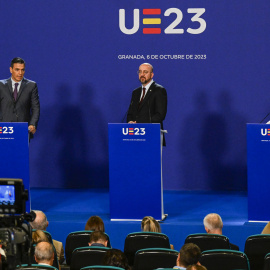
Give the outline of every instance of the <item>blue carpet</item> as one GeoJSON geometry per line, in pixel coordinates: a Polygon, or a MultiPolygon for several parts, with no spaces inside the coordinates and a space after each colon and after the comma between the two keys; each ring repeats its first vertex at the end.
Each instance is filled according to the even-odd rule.
{"type": "MultiPolygon", "coordinates": [[[[221,215],[224,225],[223,234],[227,236],[231,242],[239,246],[241,251],[243,251],[246,238],[251,235],[261,233],[265,223],[252,223],[248,222],[247,207],[247,194],[243,192],[216,192],[164,191],[164,212],[169,215],[166,220],[161,223],[162,232],[168,235],[171,243],[177,251],[183,244],[185,239],[188,234],[205,232],[203,225],[203,219],[206,214],[215,212],[221,215]]],[[[106,233],[110,236],[110,240],[113,247],[123,250],[125,238],[129,233],[133,232],[140,231],[140,222],[136,221],[122,222],[124,221],[110,221],[109,208],[109,194],[108,190],[94,189],[41,189],[31,188],[31,205],[33,210],[41,210],[45,212],[49,221],[48,231],[52,234],[53,238],[62,242],[65,246],[65,241],[68,234],[74,231],[83,230],[86,222],[89,217],[93,215],[97,215],[101,217],[105,224],[106,233]]]]}

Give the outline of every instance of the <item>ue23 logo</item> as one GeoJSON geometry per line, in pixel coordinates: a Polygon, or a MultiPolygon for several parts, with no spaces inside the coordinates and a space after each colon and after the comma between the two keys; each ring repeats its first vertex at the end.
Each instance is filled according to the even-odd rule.
{"type": "MultiPolygon", "coordinates": [[[[143,34],[161,34],[161,28],[159,27],[161,24],[161,18],[156,18],[161,16],[161,9],[143,9],[143,15],[148,16],[142,20],[144,26],[143,30],[143,34]]],[[[119,27],[121,31],[125,34],[130,35],[135,34],[139,30],[140,24],[140,9],[133,9],[133,27],[129,29],[126,26],[125,9],[119,9],[119,27]]],[[[191,19],[192,22],[197,22],[196,27],[199,23],[199,28],[187,28],[186,32],[190,34],[200,34],[204,32],[206,28],[206,21],[201,17],[205,12],[205,8],[188,8],[187,13],[195,14],[191,19]]],[[[167,34],[183,34],[185,30],[181,28],[177,28],[183,19],[183,14],[181,10],[177,8],[169,8],[164,12],[164,16],[169,16],[172,14],[176,14],[176,18],[170,25],[165,28],[164,33],[167,34]]]]}

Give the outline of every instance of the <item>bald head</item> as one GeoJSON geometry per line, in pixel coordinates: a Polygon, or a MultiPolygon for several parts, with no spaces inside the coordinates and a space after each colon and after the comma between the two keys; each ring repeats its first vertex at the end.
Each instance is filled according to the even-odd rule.
{"type": "Polygon", "coordinates": [[[54,252],[52,244],[48,242],[41,242],[37,244],[35,250],[35,259],[37,263],[45,263],[51,265],[53,265],[54,256],[54,252]]]}
{"type": "Polygon", "coordinates": [[[147,63],[144,63],[139,66],[138,74],[139,76],[139,80],[143,86],[145,86],[152,81],[152,79],[154,75],[153,70],[153,66],[151,64],[147,63]]]}
{"type": "Polygon", "coordinates": [[[47,227],[48,227],[48,223],[46,215],[41,211],[37,210],[34,210],[34,211],[36,215],[36,217],[34,221],[32,222],[30,222],[31,227],[34,229],[38,230],[42,230],[46,231],[47,227]]]}
{"type": "Polygon", "coordinates": [[[153,66],[149,63],[144,63],[139,66],[139,71],[142,66],[146,66],[146,67],[150,68],[150,71],[153,72],[153,66]]]}
{"type": "Polygon", "coordinates": [[[207,233],[218,234],[222,234],[223,223],[221,218],[220,215],[219,215],[215,213],[210,213],[205,217],[203,221],[205,228],[205,229],[207,233]]]}

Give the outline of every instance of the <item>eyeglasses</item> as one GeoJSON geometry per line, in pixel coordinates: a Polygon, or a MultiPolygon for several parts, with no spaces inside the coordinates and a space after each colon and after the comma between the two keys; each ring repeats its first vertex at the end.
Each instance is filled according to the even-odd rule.
{"type": "Polygon", "coordinates": [[[141,75],[142,74],[146,75],[150,72],[145,70],[143,71],[140,70],[136,72],[138,73],[136,74],[141,75]]]}

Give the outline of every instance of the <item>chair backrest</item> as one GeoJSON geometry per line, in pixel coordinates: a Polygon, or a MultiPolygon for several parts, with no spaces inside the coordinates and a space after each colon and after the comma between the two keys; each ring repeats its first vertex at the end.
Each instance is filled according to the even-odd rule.
{"type": "Polygon", "coordinates": [[[142,249],[136,252],[134,262],[133,270],[152,270],[158,268],[171,268],[175,266],[178,255],[178,251],[170,249],[156,248],[150,248],[148,249],[142,249]]]}
{"type": "Polygon", "coordinates": [[[263,270],[270,270],[270,253],[266,254],[266,255],[264,259],[264,266],[263,270]]]}
{"type": "Polygon", "coordinates": [[[131,233],[127,235],[126,240],[125,238],[124,252],[128,260],[130,266],[131,265],[132,266],[134,262],[134,257],[136,252],[141,249],[150,248],[161,248],[170,249],[170,245],[169,240],[167,235],[161,233],[149,232],[134,232],[136,233],[131,233]]]}
{"type": "Polygon", "coordinates": [[[269,234],[265,234],[261,235],[262,234],[258,235],[253,235],[247,238],[246,242],[245,243],[245,249],[244,251],[247,256],[249,259],[250,265],[250,269],[253,270],[263,269],[264,262],[264,258],[266,254],[270,252],[270,236],[269,234]]]}
{"type": "MultiPolygon", "coordinates": [[[[81,247],[87,247],[90,239],[90,236],[93,231],[77,231],[69,234],[66,239],[65,249],[65,253],[66,261],[67,265],[70,265],[71,261],[71,256],[74,249],[81,247]]],[[[105,233],[108,239],[108,243],[107,246],[110,247],[111,247],[109,236],[105,233]]]]}
{"type": "Polygon", "coordinates": [[[102,265],[103,261],[103,259],[106,253],[110,248],[104,247],[96,247],[88,246],[90,247],[86,247],[76,248],[72,253],[70,268],[70,270],[79,270],[84,267],[89,266],[98,265],[102,265]]]}
{"type": "MultiPolygon", "coordinates": [[[[216,249],[218,250],[213,250],[203,251],[201,256],[200,263],[208,269],[206,270],[233,270],[238,269],[245,270],[249,270],[249,262],[247,257],[245,253],[239,251],[224,249],[216,249]]],[[[261,269],[256,269],[259,270],[261,269]]]]}
{"type": "Polygon", "coordinates": [[[15,270],[56,270],[58,269],[52,266],[43,265],[33,264],[29,266],[30,265],[24,264],[15,268],[17,269],[15,270]]]}
{"type": "Polygon", "coordinates": [[[189,234],[185,240],[185,244],[187,243],[191,243],[195,244],[200,247],[201,251],[216,249],[231,249],[230,246],[229,240],[226,236],[215,234],[210,234],[204,233],[200,234],[189,234]]]}
{"type": "Polygon", "coordinates": [[[124,270],[126,269],[118,267],[112,266],[101,266],[95,265],[93,266],[89,266],[81,268],[81,270],[124,270]]]}

